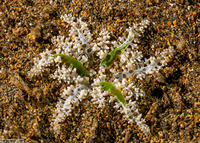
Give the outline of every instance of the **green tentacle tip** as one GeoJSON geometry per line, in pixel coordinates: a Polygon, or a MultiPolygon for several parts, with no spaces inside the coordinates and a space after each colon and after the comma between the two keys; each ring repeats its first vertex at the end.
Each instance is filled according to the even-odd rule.
{"type": "Polygon", "coordinates": [[[133,39],[128,38],[125,42],[118,47],[113,50],[109,53],[108,54],[103,60],[102,60],[100,65],[104,67],[105,68],[109,67],[113,62],[114,64],[115,59],[121,54],[123,50],[127,48],[129,46],[133,39]]]}
{"type": "Polygon", "coordinates": [[[109,67],[113,62],[114,64],[114,60],[121,54],[122,50],[120,50],[116,48],[117,49],[115,49],[108,54],[101,62],[101,66],[105,67],[103,68],[109,67]]]}
{"type": "Polygon", "coordinates": [[[62,54],[53,54],[51,55],[53,58],[57,58],[59,55],[61,58],[62,62],[66,63],[70,65],[72,65],[72,67],[76,68],[77,73],[82,76],[88,76],[89,74],[88,70],[84,67],[82,63],[74,58],[68,55],[62,54]]]}
{"type": "Polygon", "coordinates": [[[101,81],[100,84],[101,88],[107,91],[109,91],[110,94],[116,98],[118,102],[120,102],[123,106],[128,107],[127,103],[125,99],[120,90],[117,89],[115,85],[109,82],[103,81],[101,81]]]}

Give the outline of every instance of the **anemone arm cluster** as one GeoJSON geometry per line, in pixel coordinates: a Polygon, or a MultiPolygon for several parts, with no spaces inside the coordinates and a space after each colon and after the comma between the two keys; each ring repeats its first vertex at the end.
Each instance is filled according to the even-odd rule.
{"type": "Polygon", "coordinates": [[[51,125],[54,132],[58,136],[61,132],[61,126],[66,117],[72,116],[72,111],[89,97],[92,97],[90,101],[98,108],[104,109],[106,105],[115,102],[114,108],[118,112],[120,112],[127,121],[128,124],[132,124],[135,122],[146,136],[150,135],[150,130],[138,110],[137,101],[140,98],[146,96],[144,91],[137,85],[132,84],[127,77],[132,77],[134,72],[137,74],[136,78],[144,81],[146,74],[155,74],[166,65],[168,59],[173,57],[173,47],[163,50],[162,52],[158,51],[155,52],[155,57],[151,57],[148,59],[144,58],[142,53],[138,48],[140,33],[143,33],[150,23],[150,20],[144,20],[137,24],[132,23],[132,27],[128,28],[124,34],[128,36],[118,37],[118,41],[111,40],[110,37],[111,32],[106,29],[101,30],[97,39],[93,39],[93,36],[88,28],[87,23],[82,21],[80,17],[77,21],[71,14],[66,14],[61,16],[61,20],[70,25],[69,34],[67,37],[63,36],[52,37],[52,42],[57,47],[54,51],[50,50],[47,50],[40,54],[40,57],[34,59],[34,67],[28,72],[28,76],[31,78],[42,76],[45,71],[52,71],[49,69],[54,68],[53,72],[50,73],[49,78],[56,80],[65,85],[64,91],[61,91],[61,97],[57,103],[56,109],[53,113],[52,121],[51,125]],[[78,67],[73,68],[62,62],[58,55],[55,59],[51,55],[55,55],[53,54],[67,55],[80,62],[88,71],[88,77],[81,76],[77,73],[78,67]],[[123,108],[123,104],[116,102],[114,97],[110,95],[108,91],[101,89],[100,85],[101,81],[109,82],[115,85],[114,89],[121,89],[121,95],[125,97],[122,99],[124,104],[126,103],[128,108],[123,108]],[[119,60],[112,60],[112,65],[109,64],[109,69],[106,69],[107,66],[101,66],[101,61],[106,58],[107,54],[117,47],[120,47],[120,51],[123,50],[123,53],[118,54],[119,60]],[[97,60],[93,60],[93,64],[89,64],[95,54],[97,60]],[[117,69],[122,69],[120,74],[117,69]],[[98,64],[99,68],[93,68],[98,64]],[[124,46],[120,46],[123,42],[124,46]],[[109,70],[109,73],[105,71],[109,70]]]}

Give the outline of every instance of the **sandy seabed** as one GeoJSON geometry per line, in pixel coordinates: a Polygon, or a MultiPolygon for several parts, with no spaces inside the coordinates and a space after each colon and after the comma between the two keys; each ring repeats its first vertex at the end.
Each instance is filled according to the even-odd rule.
{"type": "Polygon", "coordinates": [[[200,33],[200,5],[199,1],[179,0],[166,1],[158,0],[144,0],[138,1],[134,0],[130,1],[122,0],[109,1],[67,0],[50,1],[46,0],[42,1],[36,0],[4,0],[0,2],[0,104],[0,142],[13,141],[10,139],[17,139],[21,142],[119,142],[187,142],[196,143],[200,141],[200,68],[199,62],[200,53],[199,49],[200,33]],[[55,136],[50,125],[52,121],[52,114],[56,107],[56,103],[60,97],[60,93],[65,85],[47,77],[50,73],[46,73],[41,77],[37,77],[32,80],[30,80],[27,74],[33,66],[33,59],[46,49],[56,49],[55,45],[52,44],[51,40],[52,36],[67,35],[68,25],[60,19],[60,16],[66,13],[70,13],[77,18],[81,16],[83,21],[87,22],[95,39],[101,31],[105,27],[112,32],[111,39],[116,39],[121,36],[131,23],[139,22],[144,19],[150,20],[151,24],[148,31],[140,37],[140,49],[145,57],[149,57],[154,55],[155,50],[162,50],[172,45],[175,50],[174,58],[168,61],[168,65],[161,70],[156,76],[147,76],[145,81],[134,81],[142,86],[148,96],[138,102],[139,109],[151,131],[150,135],[146,137],[135,124],[130,125],[122,119],[121,115],[113,109],[111,105],[107,105],[104,110],[98,109],[92,104],[90,98],[85,99],[83,103],[72,111],[72,116],[67,118],[62,124],[61,133],[59,136],[55,136]]]}

